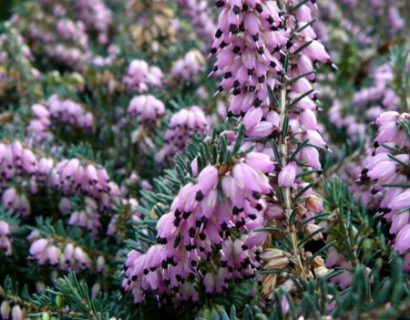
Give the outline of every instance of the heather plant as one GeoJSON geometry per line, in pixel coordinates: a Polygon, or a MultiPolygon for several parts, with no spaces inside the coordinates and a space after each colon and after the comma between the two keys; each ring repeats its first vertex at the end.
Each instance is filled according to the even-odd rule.
{"type": "Polygon", "coordinates": [[[410,44],[407,36],[410,26],[410,6],[407,1],[219,0],[215,1],[191,0],[24,0],[9,8],[0,29],[0,319],[50,319],[207,319],[211,320],[294,319],[403,319],[409,318],[410,224],[410,44]]]}

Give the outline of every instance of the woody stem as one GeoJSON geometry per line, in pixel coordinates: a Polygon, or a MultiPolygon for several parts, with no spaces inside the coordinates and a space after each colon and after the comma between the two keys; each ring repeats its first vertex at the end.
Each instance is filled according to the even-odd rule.
{"type": "MultiPolygon", "coordinates": [[[[302,279],[302,280],[306,280],[303,264],[299,253],[298,246],[298,241],[295,227],[291,225],[290,218],[292,214],[292,206],[291,192],[290,187],[285,187],[287,188],[283,188],[285,215],[287,222],[287,229],[286,231],[289,237],[291,244],[291,253],[293,257],[296,267],[297,272],[302,279]]],[[[287,137],[282,135],[279,145],[279,150],[281,158],[281,164],[283,169],[288,163],[288,142],[287,137]]],[[[287,92],[284,84],[280,92],[279,102],[280,104],[280,127],[282,128],[285,121],[286,113],[286,96],[287,92]]]]}

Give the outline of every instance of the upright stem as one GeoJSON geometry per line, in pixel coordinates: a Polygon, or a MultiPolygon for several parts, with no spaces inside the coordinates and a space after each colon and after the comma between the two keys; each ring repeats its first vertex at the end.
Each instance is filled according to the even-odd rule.
{"type": "MultiPolygon", "coordinates": [[[[289,187],[283,188],[285,210],[285,214],[287,222],[287,233],[289,237],[291,244],[292,255],[295,263],[298,274],[303,280],[307,280],[306,279],[304,268],[299,252],[298,247],[298,242],[296,230],[293,225],[291,225],[290,219],[293,209],[291,195],[291,191],[289,187]]],[[[286,114],[286,93],[287,95],[286,85],[284,84],[280,92],[279,102],[280,104],[280,126],[282,129],[285,120],[286,114]]],[[[288,142],[287,137],[282,135],[279,145],[279,150],[281,158],[281,164],[283,169],[288,163],[288,142]]]]}

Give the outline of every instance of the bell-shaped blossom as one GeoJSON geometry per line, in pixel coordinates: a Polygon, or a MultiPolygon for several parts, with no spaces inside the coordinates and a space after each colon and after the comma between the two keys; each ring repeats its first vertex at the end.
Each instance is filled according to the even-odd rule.
{"type": "Polygon", "coordinates": [[[138,93],[143,93],[148,90],[149,86],[158,87],[162,87],[162,80],[164,76],[162,72],[158,67],[154,66],[149,66],[147,62],[142,60],[132,60],[128,68],[127,73],[123,81],[131,92],[134,88],[138,93]]]}
{"type": "Polygon", "coordinates": [[[146,293],[150,291],[159,296],[173,296],[177,288],[179,293],[175,298],[180,301],[197,301],[197,292],[186,286],[189,276],[196,283],[203,282],[208,293],[220,293],[227,288],[228,281],[255,276],[255,269],[259,264],[257,257],[259,248],[264,242],[267,235],[263,232],[255,233],[251,231],[264,225],[264,213],[267,207],[264,197],[273,191],[265,174],[271,172],[275,164],[265,155],[251,153],[229,168],[222,169],[212,165],[202,168],[197,177],[197,183],[189,183],[182,187],[172,203],[170,211],[162,216],[157,223],[157,245],[150,247],[145,255],[132,250],[128,256],[123,287],[134,293],[134,300],[138,303],[143,301],[146,293]],[[215,264],[215,271],[202,275],[202,265],[208,262],[215,264]],[[232,237],[228,231],[232,229],[241,232],[242,236],[232,237]],[[218,257],[214,258],[212,252],[216,252],[218,257]],[[257,163],[256,159],[261,159],[261,164],[257,163]]]}
{"type": "Polygon", "coordinates": [[[154,123],[157,119],[165,115],[165,106],[162,101],[158,100],[158,99],[151,95],[140,95],[142,96],[137,96],[132,99],[129,105],[128,110],[128,114],[132,117],[136,116],[139,122],[142,123],[150,124],[154,123]]]}

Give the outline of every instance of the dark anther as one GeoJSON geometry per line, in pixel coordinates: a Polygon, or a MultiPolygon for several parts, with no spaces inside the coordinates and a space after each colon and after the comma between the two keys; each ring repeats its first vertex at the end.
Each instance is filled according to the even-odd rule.
{"type": "Polygon", "coordinates": [[[262,103],[263,101],[258,98],[256,98],[254,102],[254,106],[257,107],[259,107],[262,103]]]}
{"type": "Polygon", "coordinates": [[[182,220],[178,217],[176,217],[174,221],[174,226],[177,227],[178,227],[181,221],[182,220]]]}
{"type": "Polygon", "coordinates": [[[252,194],[253,198],[257,200],[259,200],[261,198],[261,194],[259,192],[253,191],[252,194]]]}
{"type": "Polygon", "coordinates": [[[233,24],[232,23],[229,27],[229,31],[234,34],[238,33],[239,30],[237,26],[233,24]]]}
{"type": "Polygon", "coordinates": [[[255,92],[256,88],[256,86],[252,85],[253,86],[249,86],[248,89],[249,92],[255,92]]]}
{"type": "Polygon", "coordinates": [[[195,228],[190,228],[189,231],[189,235],[192,239],[193,237],[194,239],[196,232],[195,228]]]}
{"type": "Polygon", "coordinates": [[[225,48],[228,44],[224,41],[222,41],[220,45],[221,50],[222,49],[225,48]]]}
{"type": "Polygon", "coordinates": [[[243,210],[234,206],[232,210],[232,214],[235,215],[237,215],[243,210]]]}
{"type": "Polygon", "coordinates": [[[195,198],[196,201],[202,201],[204,198],[205,197],[201,190],[197,191],[195,198]]]}

